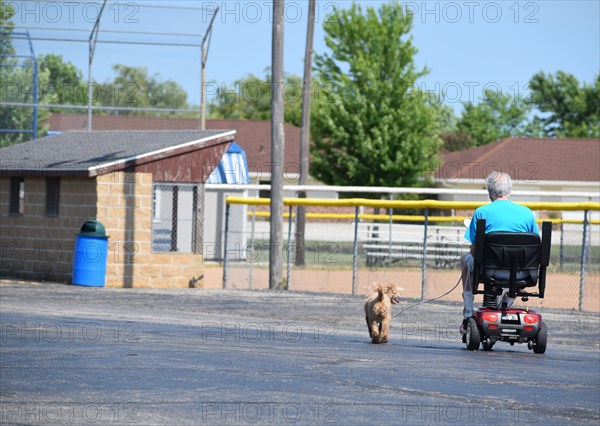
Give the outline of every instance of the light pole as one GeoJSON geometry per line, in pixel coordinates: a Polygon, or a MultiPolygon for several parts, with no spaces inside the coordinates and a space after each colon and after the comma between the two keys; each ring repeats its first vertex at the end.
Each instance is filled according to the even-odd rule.
{"type": "Polygon", "coordinates": [[[209,24],[209,26],[206,32],[203,37],[201,49],[201,126],[201,130],[205,130],[206,102],[206,65],[209,47],[210,47],[210,42],[212,35],[212,27],[217,14],[220,8],[217,6],[209,24]]]}
{"type": "Polygon", "coordinates": [[[92,67],[96,44],[99,31],[99,27],[101,19],[102,14],[106,4],[107,0],[104,0],[95,23],[93,27],[88,41],[89,45],[88,79],[88,132],[92,132],[92,98],[93,94],[92,83],[92,67]]]}

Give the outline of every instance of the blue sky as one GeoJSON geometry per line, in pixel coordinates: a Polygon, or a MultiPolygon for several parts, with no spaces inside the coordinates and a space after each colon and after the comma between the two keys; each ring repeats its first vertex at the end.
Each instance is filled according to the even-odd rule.
{"type": "MultiPolygon", "coordinates": [[[[513,95],[528,96],[527,82],[534,73],[541,71],[552,73],[561,70],[574,74],[579,80],[590,83],[600,70],[600,1],[510,1],[424,1],[402,2],[414,12],[413,42],[419,50],[416,60],[417,66],[426,66],[431,72],[419,82],[421,88],[445,94],[444,100],[460,112],[460,102],[478,99],[485,87],[513,95]]],[[[231,85],[235,80],[248,74],[263,75],[271,60],[271,1],[123,1],[109,1],[101,23],[101,30],[201,34],[206,30],[212,9],[219,6],[208,59],[207,78],[217,85],[231,85]],[[167,9],[149,6],[171,6],[167,9]],[[189,9],[203,7],[205,11],[189,9]]],[[[113,77],[112,65],[120,63],[132,66],[146,66],[151,74],[157,73],[164,79],[176,80],[187,92],[191,103],[200,104],[200,48],[107,44],[98,44],[94,61],[94,77],[103,82],[113,77]]],[[[72,38],[87,39],[90,33],[55,29],[62,28],[91,30],[101,1],[16,1],[6,1],[14,5],[17,12],[13,20],[17,28],[28,29],[34,37],[72,38]]],[[[307,14],[307,0],[286,0],[285,45],[284,63],[286,72],[302,76],[307,14]]],[[[73,63],[87,75],[87,43],[33,40],[36,54],[57,53],[73,63]]],[[[322,21],[337,9],[350,7],[351,1],[317,1],[317,18],[314,43],[316,52],[326,51],[322,21]]],[[[101,33],[98,40],[127,40],[196,43],[199,37],[181,37],[101,33]]],[[[378,6],[381,1],[358,1],[363,6],[378,6]]]]}

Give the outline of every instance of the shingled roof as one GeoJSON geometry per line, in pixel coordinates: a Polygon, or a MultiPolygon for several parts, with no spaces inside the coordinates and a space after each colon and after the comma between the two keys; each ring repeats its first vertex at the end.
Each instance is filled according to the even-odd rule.
{"type": "Polygon", "coordinates": [[[516,180],[527,181],[559,181],[600,182],[600,139],[585,139],[565,138],[561,139],[547,138],[510,138],[461,151],[443,153],[443,161],[436,174],[437,180],[480,179],[486,170],[492,171],[499,169],[508,173],[516,180]]]}
{"type": "MultiPolygon", "coordinates": [[[[237,131],[235,141],[244,149],[250,171],[270,172],[271,154],[271,122],[262,120],[243,120],[207,119],[206,124],[206,129],[233,129],[237,131]]],[[[94,116],[93,125],[94,130],[168,130],[199,129],[199,119],[115,115],[108,115],[104,116],[94,116]]],[[[285,140],[284,160],[286,171],[290,173],[298,172],[298,168],[293,165],[299,165],[300,128],[289,124],[284,124],[285,140]]],[[[53,113],[47,123],[52,131],[86,130],[87,125],[87,114],[73,114],[53,113]]]]}
{"type": "Polygon", "coordinates": [[[121,170],[131,166],[138,166],[154,161],[208,148],[233,141],[235,130],[196,130],[194,131],[130,131],[68,132],[14,145],[0,149],[0,174],[6,175],[19,174],[43,174],[95,176],[110,171],[121,170]]]}

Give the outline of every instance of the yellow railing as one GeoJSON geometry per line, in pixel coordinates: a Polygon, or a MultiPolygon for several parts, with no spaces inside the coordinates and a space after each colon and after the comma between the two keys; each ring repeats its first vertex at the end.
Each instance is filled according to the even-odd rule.
{"type": "MultiPolygon", "coordinates": [[[[355,214],[351,213],[306,213],[306,219],[324,219],[351,220],[355,219],[355,214]]],[[[468,217],[464,216],[429,216],[428,220],[432,222],[453,222],[462,221],[468,217]]],[[[421,222],[425,220],[425,216],[391,215],[392,221],[398,221],[421,222]]],[[[358,218],[364,220],[390,221],[390,215],[379,214],[359,214],[358,218]]],[[[270,217],[270,212],[263,212],[255,212],[256,217],[270,217]]],[[[289,213],[285,212],[283,215],[284,218],[289,218],[289,213]]],[[[252,216],[253,212],[248,212],[247,215],[252,216]]],[[[294,212],[291,217],[295,218],[296,214],[294,212]]]]}
{"type": "MultiPolygon", "coordinates": [[[[334,207],[358,207],[420,209],[454,209],[473,210],[488,203],[486,202],[472,202],[425,200],[377,200],[356,198],[348,199],[325,199],[303,198],[284,198],[284,205],[289,206],[311,206],[334,207]]],[[[600,202],[518,202],[521,204],[528,207],[533,210],[568,211],[600,211],[600,202]]],[[[270,205],[270,199],[266,198],[257,198],[235,197],[227,196],[226,203],[231,204],[265,206],[270,205]]]]}
{"type": "MultiPolygon", "coordinates": [[[[306,213],[306,218],[311,219],[354,220],[355,214],[351,213],[306,213]]],[[[433,223],[451,223],[456,222],[461,223],[465,219],[471,217],[463,216],[428,216],[427,220],[433,223]]],[[[391,218],[393,222],[415,222],[417,223],[425,221],[425,216],[419,215],[414,216],[404,215],[392,215],[391,218]]],[[[578,219],[544,218],[542,219],[537,219],[537,224],[546,221],[556,224],[583,224],[583,220],[578,219]]],[[[390,220],[390,216],[382,214],[359,214],[358,218],[362,220],[384,221],[386,222],[390,220]]],[[[270,212],[266,211],[248,212],[247,215],[252,217],[255,213],[255,217],[270,218],[270,212]]],[[[588,223],[594,225],[600,225],[600,220],[589,220],[588,223]]],[[[289,218],[289,213],[285,212],[283,215],[284,218],[289,218]]],[[[295,218],[296,214],[294,212],[291,218],[295,218]]]]}

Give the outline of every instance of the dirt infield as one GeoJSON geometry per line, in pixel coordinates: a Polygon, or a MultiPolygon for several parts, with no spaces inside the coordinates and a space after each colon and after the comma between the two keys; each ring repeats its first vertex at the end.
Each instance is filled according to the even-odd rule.
{"type": "MultiPolygon", "coordinates": [[[[319,270],[297,269],[291,272],[290,290],[345,294],[352,294],[352,270],[319,270]]],[[[548,275],[545,299],[531,298],[527,305],[533,307],[545,306],[544,307],[564,309],[579,309],[579,276],[573,274],[553,273],[548,275]]],[[[358,270],[356,294],[367,294],[372,282],[392,282],[403,288],[403,297],[421,299],[422,275],[421,270],[358,270]]],[[[457,271],[427,270],[425,297],[432,298],[443,294],[455,285],[459,276],[457,271]]],[[[582,310],[592,312],[600,312],[600,275],[586,275],[582,310]]],[[[228,271],[228,289],[250,289],[249,271],[247,267],[230,267],[228,271]]],[[[206,289],[222,289],[223,271],[220,266],[205,266],[204,285],[206,289]]],[[[268,268],[252,268],[252,289],[268,289],[268,268]]],[[[460,284],[453,292],[441,299],[447,301],[462,301],[460,284]]]]}

